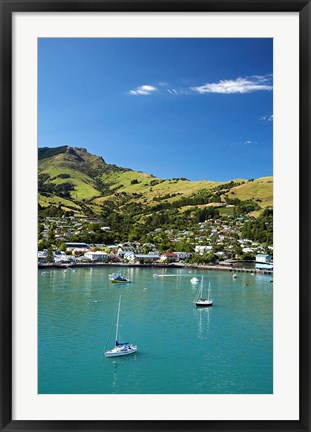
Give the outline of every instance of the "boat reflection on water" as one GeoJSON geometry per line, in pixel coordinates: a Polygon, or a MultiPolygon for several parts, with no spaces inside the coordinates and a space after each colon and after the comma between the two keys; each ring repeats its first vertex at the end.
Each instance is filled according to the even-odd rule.
{"type": "Polygon", "coordinates": [[[194,313],[198,314],[198,335],[200,339],[203,339],[209,333],[210,329],[210,325],[212,310],[209,308],[198,308],[194,310],[194,313]]]}
{"type": "MultiPolygon", "coordinates": [[[[130,361],[135,361],[136,359],[136,353],[131,356],[131,358],[127,357],[119,357],[115,358],[111,361],[112,367],[113,365],[112,384],[113,392],[116,393],[118,392],[118,369],[123,367],[121,366],[126,366],[126,363],[130,361]]],[[[123,385],[123,381],[121,378],[121,386],[123,385]]]]}

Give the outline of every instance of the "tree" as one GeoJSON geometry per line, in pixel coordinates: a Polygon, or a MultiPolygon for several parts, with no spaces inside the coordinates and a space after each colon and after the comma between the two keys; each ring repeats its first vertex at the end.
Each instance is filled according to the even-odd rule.
{"type": "Polygon", "coordinates": [[[208,264],[215,261],[216,259],[216,257],[212,251],[207,251],[209,252],[206,252],[202,255],[198,254],[194,254],[190,260],[191,263],[196,264],[208,264]]]}
{"type": "Polygon", "coordinates": [[[175,246],[174,250],[177,252],[183,252],[192,253],[194,252],[194,248],[192,244],[188,241],[187,240],[183,240],[175,244],[175,246]]]}
{"type": "Polygon", "coordinates": [[[48,263],[50,263],[54,262],[54,260],[53,251],[51,247],[50,246],[47,250],[47,258],[46,258],[48,263]]]}
{"type": "Polygon", "coordinates": [[[239,258],[241,257],[242,253],[242,248],[238,242],[234,242],[233,245],[233,253],[234,258],[238,259],[239,258]]]}
{"type": "Polygon", "coordinates": [[[250,252],[246,252],[242,254],[241,259],[244,260],[248,261],[253,260],[255,260],[255,254],[250,252]]]}
{"type": "Polygon", "coordinates": [[[45,239],[40,239],[38,243],[38,250],[43,250],[47,248],[47,243],[45,239]]]}
{"type": "Polygon", "coordinates": [[[65,252],[66,252],[67,246],[65,245],[67,244],[63,242],[63,244],[62,242],[59,248],[60,251],[65,252]]]}
{"type": "Polygon", "coordinates": [[[38,237],[41,238],[42,236],[42,234],[44,230],[44,225],[41,223],[39,223],[38,228],[38,237]]]}
{"type": "Polygon", "coordinates": [[[53,229],[50,229],[48,232],[48,240],[49,242],[53,242],[53,241],[55,238],[55,234],[53,229]]]}
{"type": "Polygon", "coordinates": [[[257,218],[259,219],[254,219],[250,220],[244,224],[242,231],[242,238],[246,238],[255,241],[269,245],[273,244],[273,209],[265,209],[262,214],[257,218]]]}

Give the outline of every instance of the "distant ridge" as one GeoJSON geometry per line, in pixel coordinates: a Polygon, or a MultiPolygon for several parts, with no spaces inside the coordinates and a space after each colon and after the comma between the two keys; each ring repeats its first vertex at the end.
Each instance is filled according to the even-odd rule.
{"type": "Polygon", "coordinates": [[[68,147],[69,146],[60,146],[62,147],[50,148],[48,147],[38,148],[38,158],[39,160],[57,155],[58,154],[65,153],[68,147]]]}
{"type": "MultiPolygon", "coordinates": [[[[47,158],[60,154],[70,154],[74,156],[75,156],[81,160],[83,160],[83,158],[77,154],[77,151],[84,153],[89,156],[89,154],[85,148],[76,148],[68,146],[59,146],[61,147],[50,148],[48,147],[38,148],[38,159],[40,160],[46,158],[47,158]]],[[[105,163],[104,159],[102,157],[98,156],[93,156],[99,159],[104,163],[105,163]]]]}

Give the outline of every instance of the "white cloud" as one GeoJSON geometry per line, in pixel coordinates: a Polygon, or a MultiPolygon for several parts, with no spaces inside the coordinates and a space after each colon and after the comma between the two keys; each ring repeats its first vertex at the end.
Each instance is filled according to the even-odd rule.
{"type": "MultiPolygon", "coordinates": [[[[272,82],[272,75],[255,75],[248,77],[242,77],[232,80],[221,80],[216,83],[207,83],[200,86],[197,86],[185,88],[171,88],[168,83],[164,81],[158,82],[156,86],[150,85],[143,85],[129,91],[128,93],[132,95],[150,95],[156,92],[163,94],[179,95],[204,94],[210,93],[225,94],[238,94],[249,93],[257,91],[270,91],[273,89],[272,82]]],[[[273,121],[273,116],[263,116],[260,120],[273,121]]]]}
{"type": "Polygon", "coordinates": [[[193,91],[200,94],[213,93],[224,94],[249,93],[257,91],[267,91],[272,90],[272,79],[271,75],[261,76],[256,75],[254,76],[244,78],[240,77],[234,80],[222,80],[217,83],[207,83],[201,86],[191,87],[193,91]]]}
{"type": "Polygon", "coordinates": [[[262,120],[268,122],[272,122],[273,120],[273,114],[271,115],[266,115],[261,117],[260,120],[262,120]]]}
{"type": "Polygon", "coordinates": [[[243,143],[246,145],[254,143],[250,140],[248,140],[243,143]]]}
{"type": "Polygon", "coordinates": [[[129,92],[129,94],[134,95],[149,95],[158,90],[156,87],[148,85],[143,85],[136,88],[137,89],[131,90],[129,92]]]}
{"type": "Polygon", "coordinates": [[[175,89],[167,89],[167,92],[174,95],[178,95],[180,93],[175,89]]]}

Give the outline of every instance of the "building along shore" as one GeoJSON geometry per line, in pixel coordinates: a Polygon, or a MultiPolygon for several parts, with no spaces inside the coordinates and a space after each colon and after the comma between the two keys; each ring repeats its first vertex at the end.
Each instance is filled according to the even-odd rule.
{"type": "Polygon", "coordinates": [[[212,270],[227,271],[237,273],[243,272],[245,273],[268,274],[273,274],[273,270],[252,268],[236,267],[233,262],[232,265],[223,265],[219,264],[211,265],[201,265],[176,263],[166,264],[160,264],[156,263],[152,264],[128,263],[104,263],[95,262],[91,263],[72,263],[68,264],[64,263],[39,263],[38,266],[39,269],[53,268],[58,269],[76,268],[97,267],[120,267],[118,268],[136,267],[149,268],[147,267],[156,268],[185,268],[189,269],[212,270]]]}

